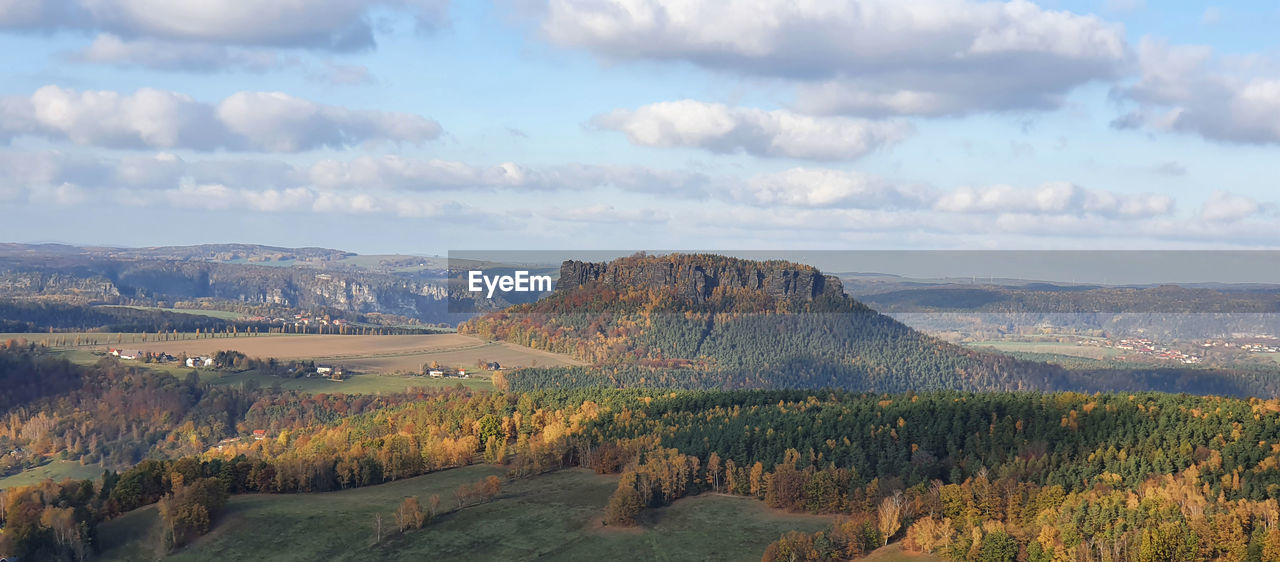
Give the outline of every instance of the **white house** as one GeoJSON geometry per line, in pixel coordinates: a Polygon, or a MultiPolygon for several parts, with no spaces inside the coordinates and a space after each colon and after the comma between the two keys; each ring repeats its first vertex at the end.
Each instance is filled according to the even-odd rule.
{"type": "Polygon", "coordinates": [[[431,370],[428,374],[432,377],[437,377],[437,378],[445,376],[443,372],[439,370],[431,370]]]}
{"type": "Polygon", "coordinates": [[[316,366],[316,373],[322,375],[328,375],[332,373],[334,367],[328,366],[323,366],[316,366]]]}

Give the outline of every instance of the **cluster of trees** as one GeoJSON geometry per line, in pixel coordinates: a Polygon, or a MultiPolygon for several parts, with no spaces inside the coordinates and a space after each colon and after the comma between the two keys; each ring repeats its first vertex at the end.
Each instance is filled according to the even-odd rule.
{"type": "MultiPolygon", "coordinates": [[[[0,520],[0,546],[24,559],[71,559],[75,552],[93,552],[98,522],[156,502],[162,517],[161,551],[177,547],[208,530],[230,494],[319,492],[376,484],[440,469],[469,465],[479,457],[481,435],[488,431],[503,432],[490,438],[516,441],[513,450],[519,452],[533,443],[564,442],[565,436],[581,427],[569,417],[580,409],[546,412],[529,400],[521,404],[515,397],[457,391],[415,395],[402,406],[383,405],[370,413],[348,415],[332,426],[317,422],[299,425],[264,441],[253,440],[171,460],[146,459],[119,473],[109,470],[97,481],[45,483],[33,488],[15,488],[5,492],[8,514],[0,520]],[[73,523],[39,515],[50,509],[69,510],[73,523]],[[485,423],[497,412],[510,412],[496,429],[485,423]],[[64,529],[80,529],[79,535],[67,535],[64,529]]],[[[458,508],[494,499],[501,491],[501,480],[493,476],[459,488],[455,495],[458,508]]],[[[439,498],[432,498],[426,520],[439,512],[439,498]]],[[[399,515],[416,522],[411,509],[399,515]]]]}
{"type": "Polygon", "coordinates": [[[224,482],[214,477],[201,478],[189,483],[185,482],[181,473],[170,474],[171,491],[159,500],[158,509],[162,523],[162,548],[167,551],[185,544],[194,538],[208,532],[211,523],[225,504],[229,497],[224,482]]]}
{"type": "Polygon", "coordinates": [[[849,560],[862,557],[882,545],[883,535],[878,529],[876,521],[868,515],[860,513],[853,516],[839,516],[828,530],[811,534],[807,534],[796,531],[789,532],[767,546],[762,558],[763,562],[789,562],[799,560],[811,561],[828,560],[849,560]]]}
{"type": "MultiPolygon", "coordinates": [[[[1200,560],[1266,561],[1280,559],[1280,514],[1276,500],[1227,500],[1206,495],[1197,465],[1179,473],[1151,477],[1134,490],[1103,483],[1082,491],[1068,492],[1058,485],[1041,486],[1011,478],[991,479],[984,473],[960,483],[920,485],[884,499],[875,510],[854,512],[864,521],[875,521],[877,534],[887,540],[902,530],[904,549],[951,559],[990,562],[1081,560],[1133,560],[1137,561],[1200,560]]],[[[831,529],[813,534],[789,533],[769,546],[764,559],[844,560],[852,557],[836,538],[847,520],[837,520],[831,529]]]]}
{"type": "Polygon", "coordinates": [[[257,429],[278,433],[334,423],[338,420],[418,399],[420,394],[390,394],[374,396],[351,396],[340,394],[308,394],[244,386],[212,386],[202,383],[194,371],[182,378],[125,364],[108,357],[91,366],[77,366],[36,346],[0,344],[0,452],[22,451],[22,455],[0,455],[0,470],[14,470],[55,456],[115,468],[131,466],[145,458],[174,458],[201,453],[222,440],[248,437],[257,429]]]}
{"type": "Polygon", "coordinates": [[[97,537],[93,513],[102,498],[92,481],[66,481],[58,483],[46,479],[42,484],[0,490],[0,553],[22,560],[84,560],[92,551],[97,537]]]}
{"type": "Polygon", "coordinates": [[[84,379],[82,370],[66,361],[47,356],[36,344],[9,340],[0,345],[0,412],[6,411],[12,408],[47,396],[69,392],[80,387],[83,383],[84,379]]]}
{"type": "MultiPolygon", "coordinates": [[[[644,449],[638,451],[623,472],[617,488],[606,506],[605,524],[624,526],[636,525],[636,516],[645,508],[666,505],[677,499],[706,489],[701,477],[700,458],[682,454],[677,449],[668,449],[657,446],[655,439],[640,439],[627,445],[633,449],[647,444],[644,449]]],[[[608,471],[609,464],[596,466],[597,471],[608,471]]]]}

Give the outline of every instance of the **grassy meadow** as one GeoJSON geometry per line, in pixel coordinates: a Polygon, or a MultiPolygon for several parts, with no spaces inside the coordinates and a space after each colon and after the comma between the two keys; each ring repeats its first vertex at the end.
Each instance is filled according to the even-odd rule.
{"type": "MultiPolygon", "coordinates": [[[[313,560],[317,559],[434,560],[520,560],[535,559],[576,560],[758,560],[767,545],[788,530],[811,532],[827,527],[829,517],[786,513],[769,509],[759,500],[711,494],[682,499],[667,507],[646,511],[640,527],[623,529],[602,527],[603,508],[617,484],[617,476],[602,476],[583,469],[573,469],[507,482],[497,500],[444,514],[423,528],[396,534],[392,512],[404,497],[416,494],[424,504],[432,493],[440,495],[444,508],[453,509],[453,492],[459,485],[506,472],[500,467],[477,465],[365,488],[327,493],[284,495],[254,495],[233,497],[209,534],[171,556],[176,560],[313,560]],[[373,542],[373,514],[382,513],[387,534],[379,545],[373,542]]],[[[157,519],[153,506],[132,512],[100,526],[105,560],[138,560],[153,557],[157,519]]]]}
{"type": "Polygon", "coordinates": [[[96,479],[102,475],[103,467],[95,464],[82,465],[77,462],[60,460],[56,460],[0,479],[0,489],[31,485],[39,483],[47,479],[58,481],[68,478],[75,480],[96,479]]]}

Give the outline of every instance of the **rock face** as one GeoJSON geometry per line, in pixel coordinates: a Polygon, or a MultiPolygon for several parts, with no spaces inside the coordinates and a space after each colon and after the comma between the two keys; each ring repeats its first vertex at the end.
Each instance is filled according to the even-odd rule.
{"type": "Polygon", "coordinates": [[[311,310],[330,308],[348,312],[393,314],[431,322],[445,321],[446,288],[442,283],[377,273],[327,272],[312,269],[166,260],[82,259],[77,258],[54,264],[0,259],[0,298],[61,297],[96,304],[151,304],[155,302],[194,299],[212,299],[253,304],[264,304],[311,310]]]}
{"type": "Polygon", "coordinates": [[[676,255],[672,256],[625,258],[606,263],[585,262],[572,260],[562,263],[555,292],[564,293],[595,282],[619,288],[630,287],[650,290],[674,287],[676,295],[699,302],[707,300],[717,287],[758,290],[773,298],[791,300],[811,300],[824,295],[843,297],[843,285],[837,277],[825,275],[809,266],[777,261],[761,262],[715,256],[676,255]]]}

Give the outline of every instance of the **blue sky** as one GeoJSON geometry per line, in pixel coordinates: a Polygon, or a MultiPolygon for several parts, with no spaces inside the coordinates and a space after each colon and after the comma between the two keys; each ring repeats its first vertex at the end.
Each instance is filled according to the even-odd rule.
{"type": "Polygon", "coordinates": [[[269,5],[241,0],[172,3],[153,0],[0,0],[0,240],[141,246],[223,242],[335,247],[367,253],[443,253],[452,249],[1275,248],[1280,234],[1274,167],[1280,135],[1280,8],[1265,2],[1205,3],[1122,0],[1030,3],[959,0],[758,0],[733,6],[677,0],[499,0],[495,2],[307,0],[269,5]]]}

